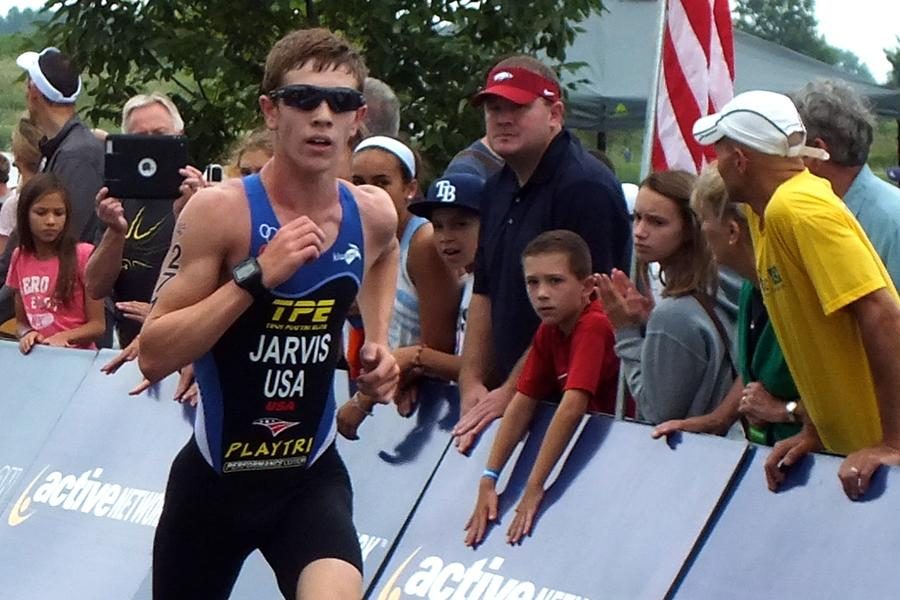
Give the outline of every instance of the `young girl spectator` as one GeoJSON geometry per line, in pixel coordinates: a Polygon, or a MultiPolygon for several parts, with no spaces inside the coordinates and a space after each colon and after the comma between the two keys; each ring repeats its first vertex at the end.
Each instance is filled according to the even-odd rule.
{"type": "Polygon", "coordinates": [[[652,423],[709,413],[720,403],[734,381],[735,369],[731,354],[736,306],[720,292],[731,291],[736,298],[738,282],[735,277],[727,276],[720,279],[712,256],[689,201],[696,176],[682,171],[653,173],[641,184],[634,211],[634,238],[639,288],[620,271],[614,271],[612,276],[601,275],[599,285],[605,310],[616,331],[616,349],[630,391],[637,403],[639,416],[652,423]],[[651,262],[659,262],[664,286],[662,299],[654,306],[647,289],[647,265],[651,262]]]}
{"type": "MultiPolygon", "coordinates": [[[[455,345],[455,335],[460,289],[456,276],[446,268],[434,244],[432,225],[425,219],[411,214],[407,207],[418,194],[417,176],[419,169],[415,153],[403,142],[387,136],[374,136],[364,140],[356,146],[352,160],[352,182],[357,185],[369,184],[381,187],[390,195],[398,214],[397,236],[400,246],[400,268],[392,318],[389,327],[389,342],[401,371],[401,388],[396,399],[398,411],[405,416],[412,412],[415,396],[415,384],[424,348],[431,348],[452,355],[455,345]]],[[[368,409],[367,400],[361,399],[363,408],[368,409]]]]}
{"type": "Polygon", "coordinates": [[[71,212],[70,201],[62,182],[50,173],[42,173],[34,176],[20,191],[17,213],[18,247],[14,250],[6,283],[15,293],[17,332],[22,353],[27,355],[36,343],[64,347],[95,348],[95,342],[105,331],[103,300],[93,300],[85,293],[84,272],[93,245],[76,242],[68,216],[71,212]]]}

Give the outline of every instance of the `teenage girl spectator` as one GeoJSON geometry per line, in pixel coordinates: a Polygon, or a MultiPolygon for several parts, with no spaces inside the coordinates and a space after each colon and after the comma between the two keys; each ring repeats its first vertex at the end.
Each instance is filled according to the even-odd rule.
{"type": "Polygon", "coordinates": [[[666,422],[655,429],[653,435],[659,437],[678,430],[722,434],[742,415],[746,421],[745,431],[749,441],[769,445],[800,432],[799,395],[768,317],[759,286],[752,243],[746,216],[739,204],[730,202],[721,177],[715,165],[709,165],[697,180],[692,199],[692,206],[702,221],[702,229],[719,265],[730,268],[745,279],[741,290],[737,330],[737,356],[738,376],[732,389],[723,403],[710,414],[666,422]]]}
{"type": "Polygon", "coordinates": [[[391,196],[398,214],[397,238],[400,244],[400,268],[392,318],[389,328],[389,342],[401,371],[401,390],[397,398],[398,411],[404,415],[412,412],[415,374],[414,369],[421,354],[419,349],[427,347],[446,353],[453,353],[455,344],[455,327],[459,301],[460,287],[455,275],[446,268],[434,244],[432,225],[426,219],[410,214],[408,205],[418,194],[417,174],[419,170],[414,152],[403,142],[387,136],[374,136],[364,140],[355,147],[352,163],[352,180],[355,185],[369,184],[381,187],[391,196]]]}
{"type": "Polygon", "coordinates": [[[240,141],[233,154],[227,171],[228,177],[242,177],[259,172],[265,164],[273,156],[273,132],[263,127],[250,132],[240,141]]]}
{"type": "Polygon", "coordinates": [[[599,286],[605,310],[616,331],[616,349],[629,389],[637,404],[640,417],[652,423],[708,413],[720,403],[732,385],[736,373],[731,353],[736,305],[722,297],[722,287],[738,288],[736,278],[723,277],[721,283],[712,254],[701,231],[700,222],[689,205],[695,176],[682,170],[652,173],[641,185],[635,207],[633,229],[639,288],[620,270],[599,277],[599,286]],[[664,286],[661,299],[655,306],[647,287],[647,264],[659,262],[664,286]]]}
{"type": "MultiPolygon", "coordinates": [[[[20,190],[39,169],[41,157],[39,142],[43,135],[39,129],[38,129],[27,116],[20,118],[12,134],[12,151],[14,164],[19,172],[18,186],[20,190]]],[[[18,195],[14,192],[0,208],[0,254],[2,254],[10,234],[16,226],[16,210],[18,195]]]]}
{"type": "Polygon", "coordinates": [[[72,230],[71,204],[64,185],[54,174],[45,173],[34,176],[21,190],[17,210],[17,229],[19,233],[19,245],[13,252],[6,284],[14,290],[18,337],[22,354],[28,354],[36,343],[64,347],[96,348],[95,342],[104,335],[105,327],[103,300],[92,300],[85,292],[84,273],[87,261],[93,248],[91,244],[77,242],[72,230]]]}

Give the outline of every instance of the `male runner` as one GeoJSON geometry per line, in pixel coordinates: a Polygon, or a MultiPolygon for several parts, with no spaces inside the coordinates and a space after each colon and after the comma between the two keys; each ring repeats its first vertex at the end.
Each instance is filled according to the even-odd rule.
{"type": "Polygon", "coordinates": [[[361,390],[383,400],[392,396],[399,373],[386,344],[388,320],[395,290],[397,268],[396,213],[387,194],[371,186],[356,187],[336,179],[336,168],[366,111],[361,91],[366,72],[362,57],[344,41],[325,29],[294,31],[275,44],[267,59],[260,103],[267,127],[275,133],[275,155],[259,174],[199,191],[181,213],[157,288],[157,296],[141,335],[140,367],[152,382],[193,361],[202,396],[192,439],[174,460],[154,547],[154,597],[158,599],[227,599],[245,556],[258,547],[273,568],[285,599],[358,599],[361,595],[361,554],[352,519],[352,497],[348,475],[333,445],[336,428],[332,380],[345,313],[358,294],[367,337],[362,353],[361,390]]]}

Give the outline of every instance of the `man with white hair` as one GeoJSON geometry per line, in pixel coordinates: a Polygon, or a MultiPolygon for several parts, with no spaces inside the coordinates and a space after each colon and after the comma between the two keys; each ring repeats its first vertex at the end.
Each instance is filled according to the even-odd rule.
{"type": "MultiPolygon", "coordinates": [[[[114,318],[122,347],[126,347],[134,340],[149,309],[149,302],[164,259],[170,244],[177,214],[196,189],[205,185],[202,175],[195,167],[189,166],[180,172],[186,179],[181,189],[182,195],[178,200],[152,200],[120,199],[109,196],[105,187],[97,195],[97,215],[101,222],[102,235],[98,236],[97,246],[88,263],[86,271],[87,292],[95,299],[110,297],[114,302],[114,318]]],[[[145,135],[182,135],[184,128],[182,117],[171,99],[160,93],[134,95],[123,107],[121,127],[123,133],[145,135]]]]}
{"type": "Polygon", "coordinates": [[[835,193],[840,196],[861,225],[887,268],[895,287],[900,283],[900,189],[877,177],[866,164],[874,137],[875,118],[864,99],[845,83],[825,80],[810,83],[791,96],[805,126],[810,145],[825,149],[831,157],[826,161],[809,157],[804,161],[810,172],[829,181],[835,193]]]}
{"type": "Polygon", "coordinates": [[[772,324],[802,399],[804,422],[802,432],[777,444],[766,463],[767,482],[773,491],[785,480],[785,470],[809,452],[824,450],[847,456],[838,472],[845,492],[852,500],[862,497],[879,465],[900,465],[900,302],[887,270],[857,220],[845,207],[828,182],[807,171],[803,159],[828,160],[828,151],[806,146],[806,129],[792,101],[782,94],[754,90],[737,96],[718,113],[698,120],[692,132],[700,144],[715,144],[719,170],[732,200],[748,204],[760,286],[772,324]]]}

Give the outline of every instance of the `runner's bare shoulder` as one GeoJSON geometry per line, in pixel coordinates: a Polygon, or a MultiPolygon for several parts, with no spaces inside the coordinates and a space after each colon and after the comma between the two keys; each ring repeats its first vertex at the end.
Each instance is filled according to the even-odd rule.
{"type": "MultiPolygon", "coordinates": [[[[381,249],[395,237],[397,225],[397,213],[392,201],[387,192],[377,186],[369,185],[355,185],[345,180],[340,181],[351,191],[358,205],[363,222],[367,248],[374,249],[381,249]]],[[[382,253],[377,250],[376,255],[382,253]]]]}
{"type": "Polygon", "coordinates": [[[198,235],[202,242],[227,250],[230,255],[232,248],[243,246],[245,254],[249,239],[249,210],[243,187],[239,179],[232,179],[201,189],[191,197],[180,215],[176,229],[176,234],[187,234],[193,237],[198,235]]]}

